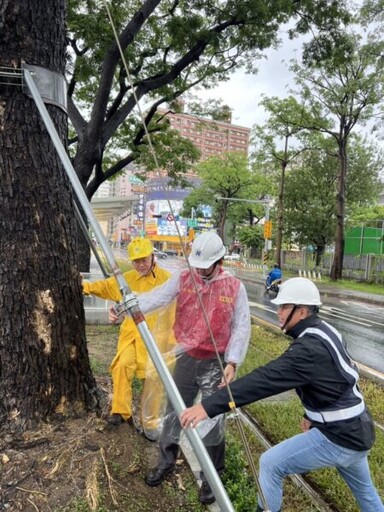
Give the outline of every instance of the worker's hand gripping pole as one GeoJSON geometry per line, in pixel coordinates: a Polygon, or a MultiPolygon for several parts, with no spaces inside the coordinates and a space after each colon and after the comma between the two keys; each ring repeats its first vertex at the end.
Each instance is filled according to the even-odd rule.
{"type": "MultiPolygon", "coordinates": [[[[115,260],[114,255],[98,223],[70,160],[63,146],[30,72],[24,68],[24,78],[62,163],[71,182],[74,191],[85,214],[91,226],[95,236],[107,261],[112,269],[126,304],[124,308],[129,311],[136,324],[150,356],[166,390],[168,396],[178,416],[185,409],[185,405],[156,344],[143,315],[134,299],[126,281],[115,260]]],[[[205,448],[195,429],[187,429],[186,434],[191,444],[195,454],[214,493],[219,506],[222,512],[235,512],[221,481],[205,448]]]]}

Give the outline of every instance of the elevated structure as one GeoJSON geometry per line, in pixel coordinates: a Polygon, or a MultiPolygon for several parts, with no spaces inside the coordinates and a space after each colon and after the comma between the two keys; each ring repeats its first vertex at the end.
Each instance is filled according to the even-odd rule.
{"type": "Polygon", "coordinates": [[[123,213],[134,203],[138,201],[138,198],[134,196],[126,197],[120,197],[112,196],[110,197],[94,197],[91,202],[92,209],[98,221],[107,221],[113,217],[119,215],[123,213]]]}

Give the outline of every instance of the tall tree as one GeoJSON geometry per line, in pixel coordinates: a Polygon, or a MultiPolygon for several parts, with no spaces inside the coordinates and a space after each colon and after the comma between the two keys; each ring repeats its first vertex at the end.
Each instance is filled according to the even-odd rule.
{"type": "MultiPolygon", "coordinates": [[[[81,290],[77,271],[74,265],[76,249],[72,234],[75,229],[70,186],[58,157],[33,100],[25,94],[20,86],[4,84],[4,67],[8,67],[7,72],[14,75],[13,83],[17,82],[22,62],[43,67],[63,75],[65,67],[66,40],[65,27],[65,1],[35,0],[15,0],[2,3],[0,10],[1,37],[0,42],[1,76],[0,93],[0,289],[0,379],[0,425],[13,432],[18,432],[55,413],[64,414],[93,407],[96,403],[96,386],[90,369],[86,345],[81,290]]],[[[48,110],[63,142],[67,136],[67,119],[65,113],[56,106],[48,105],[48,110]]]]}
{"type": "MultiPolygon", "coordinates": [[[[335,209],[338,186],[338,170],[335,142],[318,134],[313,134],[307,144],[313,146],[313,150],[303,153],[300,165],[292,172],[288,173],[286,184],[286,235],[290,240],[302,246],[313,246],[315,255],[315,265],[319,266],[327,245],[331,244],[334,236],[336,220],[335,209]]],[[[382,164],[382,159],[376,148],[355,136],[351,138],[349,152],[350,158],[349,178],[346,190],[348,217],[352,214],[355,209],[372,202],[377,197],[378,185],[378,174],[382,164]]]]}
{"type": "Polygon", "coordinates": [[[72,57],[69,68],[69,115],[76,133],[72,139],[74,162],[80,180],[90,199],[102,182],[119,172],[130,162],[137,161],[147,148],[146,133],[135,109],[136,98],[145,106],[145,122],[150,132],[158,130],[159,121],[156,117],[156,108],[167,103],[177,108],[176,100],[184,93],[197,85],[210,87],[227,78],[237,66],[244,65],[253,70],[261,51],[277,42],[279,25],[292,20],[291,37],[312,30],[324,32],[324,38],[338,27],[340,18],[347,19],[344,1],[286,0],[282,2],[254,0],[215,0],[190,2],[174,0],[152,0],[111,3],[111,13],[129,69],[131,82],[127,77],[106,13],[104,3],[99,0],[69,0],[69,22],[71,53],[72,57]]]}
{"type": "Polygon", "coordinates": [[[265,194],[265,189],[266,185],[264,177],[260,173],[254,172],[249,168],[247,156],[242,153],[234,152],[229,152],[219,156],[214,156],[197,165],[195,170],[201,180],[201,184],[198,188],[194,189],[186,199],[184,205],[184,213],[188,212],[193,208],[198,209],[205,205],[212,206],[214,217],[218,227],[218,232],[221,237],[224,237],[224,226],[231,208],[236,208],[236,200],[243,199],[262,199],[265,194]]]}
{"type": "Polygon", "coordinates": [[[348,222],[348,226],[354,227],[363,225],[367,226],[380,228],[384,230],[384,205],[377,204],[375,205],[364,206],[355,209],[353,213],[348,222]]]}
{"type": "MultiPolygon", "coordinates": [[[[2,82],[0,88],[0,182],[1,262],[0,352],[1,362],[0,421],[13,430],[20,430],[51,413],[85,409],[95,404],[95,384],[90,371],[85,339],[81,289],[74,266],[76,249],[72,234],[75,230],[70,187],[32,100],[18,86],[7,86],[2,82]]],[[[68,55],[68,110],[74,131],[69,143],[78,175],[90,198],[98,185],[144,153],[147,146],[144,130],[133,113],[135,99],[110,28],[106,21],[105,4],[99,0],[69,0],[69,34],[65,34],[65,0],[4,0],[0,6],[0,65],[19,70],[23,61],[64,75],[65,60],[68,55]],[[66,55],[66,41],[71,47],[71,53],[66,55]]],[[[344,2],[286,1],[277,5],[275,1],[245,0],[239,2],[216,0],[189,2],[174,0],[135,0],[131,2],[112,2],[111,7],[122,47],[128,62],[137,98],[144,103],[146,123],[150,130],[158,131],[155,113],[158,106],[174,99],[197,83],[203,83],[208,76],[213,77],[209,84],[225,78],[235,66],[254,59],[259,51],[274,43],[279,25],[293,18],[297,21],[295,31],[307,32],[312,24],[324,29],[337,25],[344,2]]],[[[57,106],[48,106],[62,140],[67,136],[66,116],[57,106]]]]}
{"type": "Polygon", "coordinates": [[[287,170],[289,166],[294,166],[296,161],[306,148],[298,144],[300,134],[303,130],[302,126],[303,118],[307,117],[303,106],[299,104],[295,98],[291,96],[284,99],[264,97],[261,103],[269,116],[267,121],[264,125],[255,127],[253,139],[255,144],[255,149],[252,156],[259,164],[263,164],[266,169],[279,169],[277,204],[276,223],[277,226],[275,239],[276,251],[276,262],[281,268],[281,253],[283,236],[284,220],[285,178],[287,170]]]}
{"type": "Polygon", "coordinates": [[[248,249],[250,258],[257,258],[257,252],[260,251],[260,254],[264,243],[263,233],[261,227],[256,225],[257,226],[244,226],[239,229],[237,233],[237,237],[242,245],[248,249]]]}
{"type": "Polygon", "coordinates": [[[384,97],[384,63],[382,57],[384,43],[381,37],[369,36],[365,42],[360,34],[346,33],[333,54],[324,58],[322,54],[323,48],[319,49],[317,59],[313,60],[313,55],[305,61],[307,66],[293,65],[297,81],[301,88],[301,94],[303,101],[307,104],[310,111],[310,116],[304,124],[308,129],[319,131],[327,134],[336,141],[339,170],[336,209],[335,253],[331,274],[331,279],[336,280],[342,277],[344,249],[344,229],[346,202],[346,193],[348,177],[348,142],[353,130],[358,123],[363,124],[374,117],[376,111],[381,110],[381,103],[384,97]]]}

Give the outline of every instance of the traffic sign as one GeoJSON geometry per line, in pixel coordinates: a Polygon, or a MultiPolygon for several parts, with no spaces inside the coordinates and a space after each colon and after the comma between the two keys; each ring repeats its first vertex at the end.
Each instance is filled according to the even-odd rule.
{"type": "Polygon", "coordinates": [[[269,239],[273,238],[272,237],[272,221],[270,220],[266,220],[264,223],[264,238],[269,239]]]}

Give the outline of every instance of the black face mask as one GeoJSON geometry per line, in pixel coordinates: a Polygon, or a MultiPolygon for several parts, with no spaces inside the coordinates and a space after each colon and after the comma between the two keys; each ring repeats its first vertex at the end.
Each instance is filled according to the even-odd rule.
{"type": "Polygon", "coordinates": [[[288,316],[284,324],[281,328],[282,331],[285,332],[286,332],[285,328],[288,323],[289,323],[292,318],[294,313],[296,310],[298,306],[296,305],[295,304],[288,316]]]}
{"type": "Polygon", "coordinates": [[[204,275],[198,274],[201,279],[205,281],[207,281],[211,279],[212,277],[212,275],[215,271],[219,263],[218,261],[212,265],[212,269],[209,273],[209,274],[204,275]]]}

